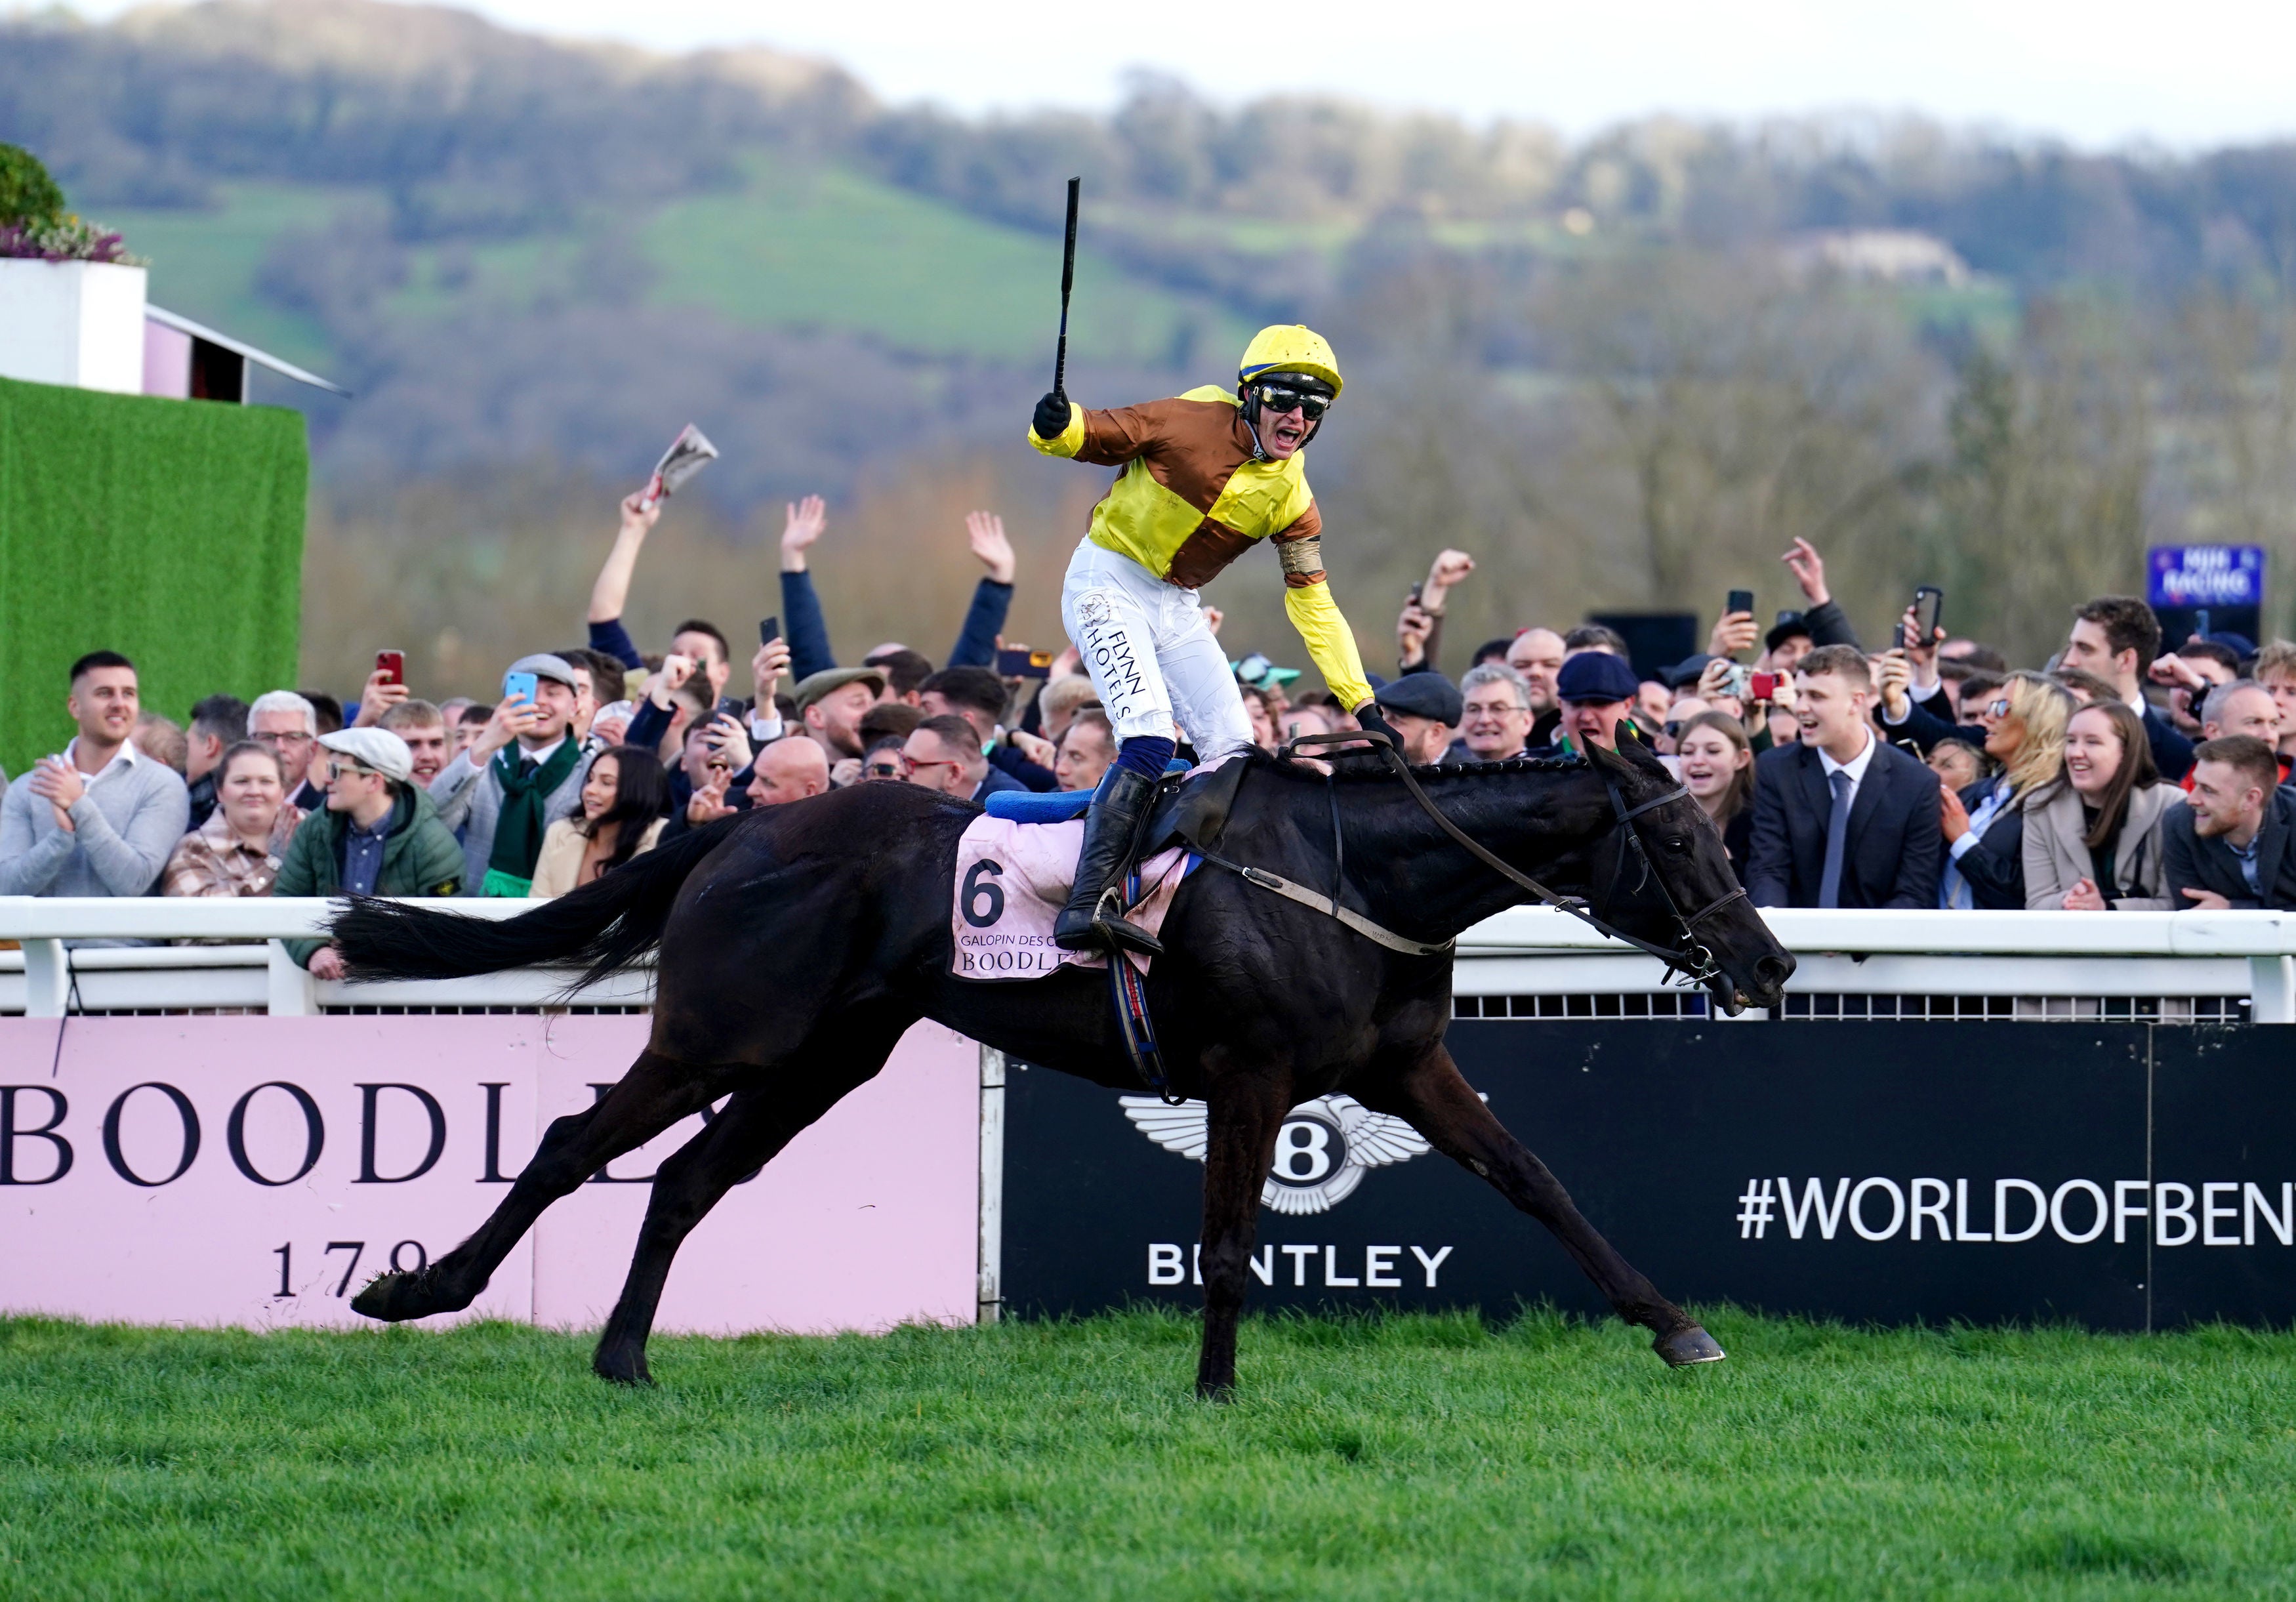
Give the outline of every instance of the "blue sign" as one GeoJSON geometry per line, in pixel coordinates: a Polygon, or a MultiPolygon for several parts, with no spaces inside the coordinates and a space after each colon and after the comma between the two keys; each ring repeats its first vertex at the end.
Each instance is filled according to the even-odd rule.
{"type": "Polygon", "coordinates": [[[2262,546],[2199,545],[2152,547],[2148,552],[2148,602],[2154,607],[2260,607],[2263,600],[2266,554],[2262,546]]]}

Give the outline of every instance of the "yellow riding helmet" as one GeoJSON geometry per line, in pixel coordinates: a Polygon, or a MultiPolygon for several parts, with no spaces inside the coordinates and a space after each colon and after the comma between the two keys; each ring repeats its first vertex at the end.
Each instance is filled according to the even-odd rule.
{"type": "Polygon", "coordinates": [[[1343,384],[1335,355],[1327,341],[1303,325],[1281,325],[1266,327],[1251,339],[1239,366],[1238,382],[1247,384],[1266,373],[1297,371],[1329,384],[1335,398],[1343,384]]]}

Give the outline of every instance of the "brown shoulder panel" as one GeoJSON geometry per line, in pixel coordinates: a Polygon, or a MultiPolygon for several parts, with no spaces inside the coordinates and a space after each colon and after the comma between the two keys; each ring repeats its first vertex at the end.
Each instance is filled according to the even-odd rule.
{"type": "Polygon", "coordinates": [[[1086,437],[1076,460],[1112,466],[1141,458],[1155,481],[1201,511],[1209,512],[1239,464],[1249,456],[1249,443],[1239,444],[1239,411],[1226,402],[1168,398],[1132,407],[1086,413],[1086,437]]]}
{"type": "Polygon", "coordinates": [[[1254,545],[1255,541],[1208,518],[1175,551],[1167,575],[1167,581],[1183,588],[1200,588],[1254,545]]]}

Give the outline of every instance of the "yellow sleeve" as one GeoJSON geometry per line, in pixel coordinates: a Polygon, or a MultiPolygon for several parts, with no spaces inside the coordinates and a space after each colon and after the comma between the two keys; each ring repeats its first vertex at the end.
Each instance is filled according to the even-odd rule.
{"type": "Polygon", "coordinates": [[[1306,645],[1310,657],[1341,705],[1353,711],[1374,696],[1365,677],[1353,634],[1331,595],[1328,583],[1320,581],[1285,589],[1285,611],[1306,645]]]}
{"type": "Polygon", "coordinates": [[[1032,423],[1027,438],[1034,448],[1046,455],[1063,458],[1073,458],[1083,446],[1086,437],[1085,410],[1080,404],[1071,401],[1070,423],[1062,434],[1053,440],[1046,440],[1036,433],[1032,423]]]}

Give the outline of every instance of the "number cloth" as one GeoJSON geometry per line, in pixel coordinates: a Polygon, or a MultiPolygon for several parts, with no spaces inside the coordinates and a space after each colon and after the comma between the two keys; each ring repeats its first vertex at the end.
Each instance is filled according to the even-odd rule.
{"type": "MultiPolygon", "coordinates": [[[[985,814],[970,824],[959,843],[952,886],[953,976],[967,980],[1007,981],[1039,977],[1068,965],[1104,968],[1107,957],[1101,951],[1065,952],[1053,944],[1051,932],[1070,890],[1086,827],[1082,819],[1054,824],[1028,824],[985,814]]],[[[1124,916],[1152,934],[1159,931],[1186,867],[1183,851],[1173,848],[1151,858],[1137,870],[1143,899],[1124,916]]]]}
{"type": "Polygon", "coordinates": [[[1177,398],[1095,412],[1072,403],[1069,427],[1054,439],[1029,432],[1029,443],[1043,454],[1124,469],[1093,512],[1087,543],[1123,558],[1194,600],[1194,592],[1262,538],[1298,548],[1284,567],[1286,612],[1332,694],[1349,709],[1372,697],[1351,631],[1332,599],[1320,560],[1321,518],[1305,475],[1304,451],[1280,462],[1255,460],[1254,440],[1232,391],[1205,385],[1177,398]]]}

